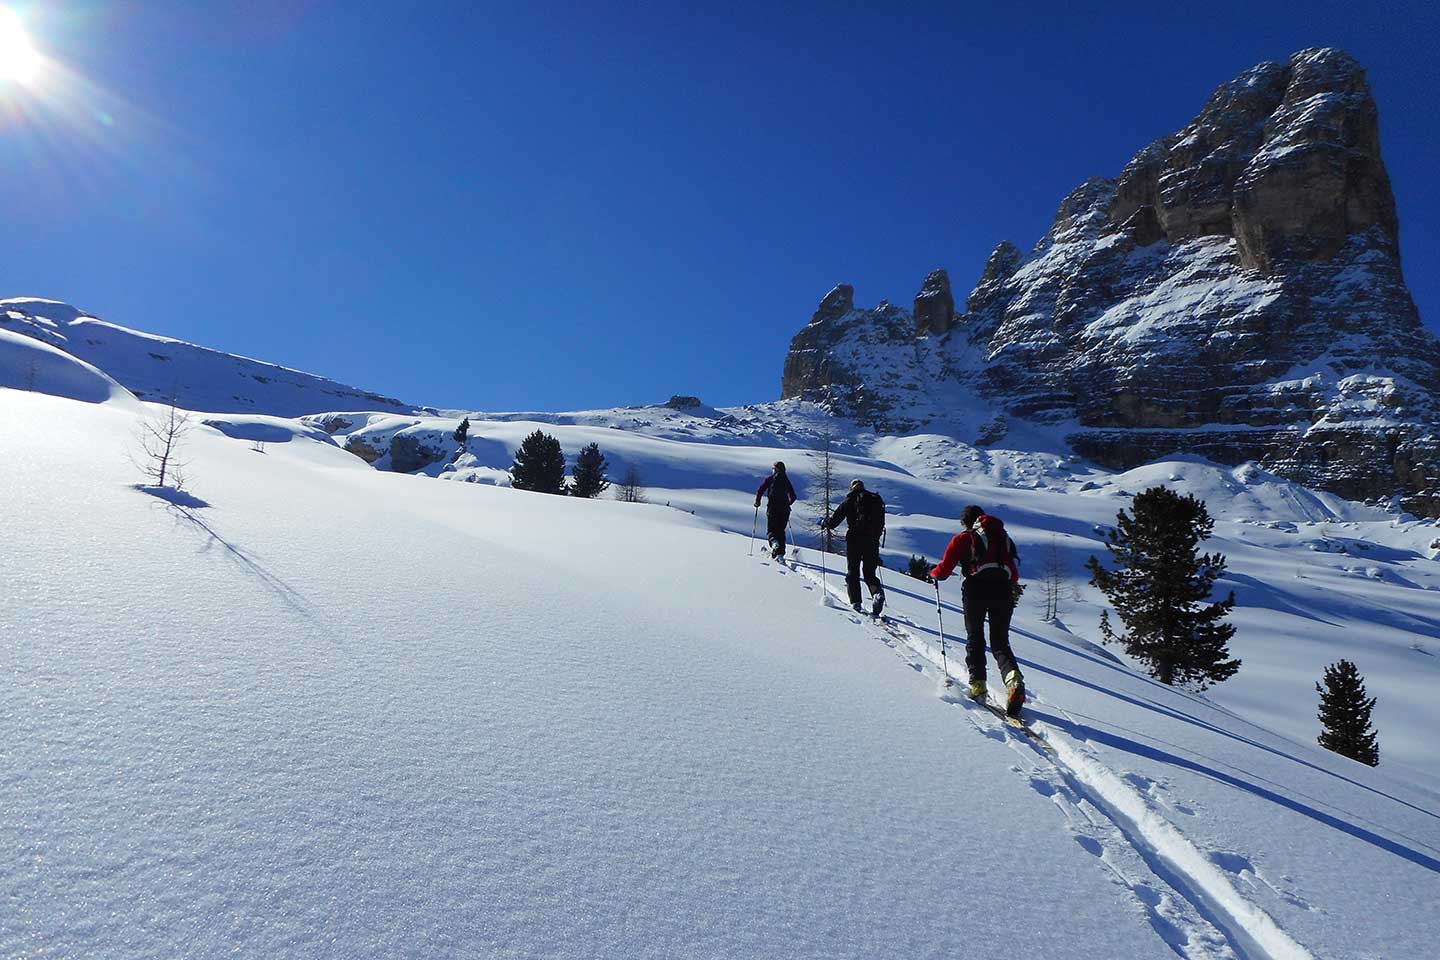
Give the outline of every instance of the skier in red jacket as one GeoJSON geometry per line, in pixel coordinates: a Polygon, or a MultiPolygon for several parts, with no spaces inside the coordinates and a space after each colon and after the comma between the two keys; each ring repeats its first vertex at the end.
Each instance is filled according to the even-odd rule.
{"type": "Polygon", "coordinates": [[[1016,547],[998,518],[986,515],[978,505],[964,507],[961,516],[963,530],[950,541],[939,564],[929,572],[934,580],[943,582],[959,566],[963,572],[962,597],[967,637],[966,658],[972,698],[983,701],[987,695],[984,624],[988,613],[990,628],[990,647],[1008,691],[1006,713],[1017,718],[1025,699],[1024,682],[1009,643],[1009,627],[1015,604],[1013,586],[1019,579],[1016,547]]]}

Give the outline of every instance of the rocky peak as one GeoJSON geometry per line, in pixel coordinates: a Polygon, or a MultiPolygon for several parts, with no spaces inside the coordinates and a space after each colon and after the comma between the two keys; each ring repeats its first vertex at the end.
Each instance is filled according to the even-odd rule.
{"type": "Polygon", "coordinates": [[[928,273],[914,301],[915,336],[946,333],[950,328],[955,318],[954,302],[947,271],[942,268],[938,268],[928,273]]]}
{"type": "Polygon", "coordinates": [[[832,321],[848,313],[854,309],[854,290],[852,285],[841,283],[832,288],[821,301],[810,321],[811,325],[832,321]]]}
{"type": "Polygon", "coordinates": [[[1400,273],[1396,208],[1379,147],[1377,110],[1360,65],[1340,50],[1314,49],[1255,67],[1216,89],[1189,124],[1141,149],[1115,178],[1089,178],[1062,200],[1052,226],[1028,255],[1006,242],[993,251],[960,316],[954,316],[947,275],[934,271],[915,299],[913,322],[889,305],[855,309],[851,287],[836,287],[793,343],[782,384],[785,397],[820,391],[840,412],[892,431],[947,418],[946,408],[924,401],[946,389],[979,396],[1014,418],[1081,425],[1069,435],[1075,449],[1109,466],[1131,466],[1168,453],[1191,452],[1230,464],[1252,458],[1291,478],[1360,498],[1406,491],[1413,509],[1440,511],[1440,343],[1423,327],[1400,273]]]}

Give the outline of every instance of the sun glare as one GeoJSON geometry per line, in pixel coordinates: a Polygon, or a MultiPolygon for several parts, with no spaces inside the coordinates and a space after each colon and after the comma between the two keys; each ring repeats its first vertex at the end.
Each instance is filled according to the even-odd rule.
{"type": "Polygon", "coordinates": [[[11,9],[0,7],[0,80],[25,84],[33,83],[40,72],[41,58],[33,46],[18,15],[11,9]]]}

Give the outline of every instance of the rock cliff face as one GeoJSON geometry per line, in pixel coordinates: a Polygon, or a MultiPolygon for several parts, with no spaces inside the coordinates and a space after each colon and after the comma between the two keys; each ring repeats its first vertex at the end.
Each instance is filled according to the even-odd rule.
{"type": "Polygon", "coordinates": [[[849,285],[835,288],[793,344],[782,385],[784,396],[824,395],[840,412],[895,431],[946,418],[946,411],[907,392],[906,377],[958,384],[1015,417],[1066,426],[1074,449],[1106,465],[1125,468],[1174,452],[1198,453],[1227,464],[1252,459],[1295,479],[1359,498],[1404,493],[1410,508],[1433,514],[1440,506],[1440,344],[1422,325],[1401,273],[1395,204],[1379,148],[1377,110],[1360,66],[1344,52],[1317,48],[1253,68],[1217,90],[1190,124],[1142,149],[1114,179],[1089,179],[1063,200],[1051,228],[1027,256],[1008,241],[995,248],[959,316],[947,311],[948,277],[938,270],[925,279],[912,317],[889,305],[857,311],[849,285]]]}

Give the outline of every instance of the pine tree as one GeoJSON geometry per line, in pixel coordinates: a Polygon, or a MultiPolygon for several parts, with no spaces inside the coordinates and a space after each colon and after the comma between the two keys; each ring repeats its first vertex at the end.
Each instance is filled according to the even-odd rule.
{"type": "Polygon", "coordinates": [[[467,416],[460,423],[452,435],[452,437],[459,445],[459,452],[464,452],[468,439],[470,422],[467,416]]]}
{"type": "Polygon", "coordinates": [[[929,572],[932,566],[927,559],[922,556],[916,556],[912,555],[909,560],[907,573],[910,576],[928,583],[932,582],[929,572]]]}
{"type": "Polygon", "coordinates": [[[515,456],[511,471],[512,486],[518,489],[551,494],[563,494],[565,485],[565,459],[559,440],[538,430],[525,438],[515,456]]]}
{"type": "Polygon", "coordinates": [[[607,461],[596,443],[590,443],[580,451],[573,470],[570,491],[573,496],[585,498],[594,498],[610,486],[606,473],[607,461]]]}
{"type": "Polygon", "coordinates": [[[1325,669],[1323,688],[1318,682],[1315,689],[1320,695],[1319,719],[1323,729],[1317,741],[1322,747],[1370,766],[1379,765],[1379,751],[1376,733],[1371,726],[1371,716],[1376,698],[1367,698],[1364,681],[1354,663],[1343,659],[1325,669]]]}
{"type": "Polygon", "coordinates": [[[1198,553],[1198,545],[1213,531],[1213,522],[1204,503],[1192,495],[1182,496],[1159,485],[1136,495],[1132,503],[1133,518],[1121,510],[1105,544],[1118,570],[1106,570],[1093,555],[1087,564],[1092,584],[1104,592],[1129,633],[1116,637],[1107,615],[1102,621],[1102,637],[1107,643],[1118,639],[1130,655],[1146,663],[1152,675],[1166,684],[1195,685],[1199,690],[1229,678],[1240,668],[1239,659],[1229,659],[1228,642],[1236,629],[1223,621],[1235,603],[1233,591],[1224,601],[1207,603],[1215,580],[1225,571],[1224,555],[1198,553]]]}

